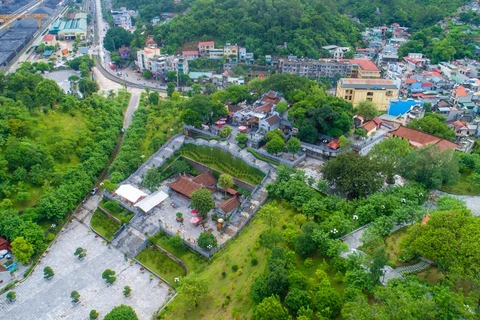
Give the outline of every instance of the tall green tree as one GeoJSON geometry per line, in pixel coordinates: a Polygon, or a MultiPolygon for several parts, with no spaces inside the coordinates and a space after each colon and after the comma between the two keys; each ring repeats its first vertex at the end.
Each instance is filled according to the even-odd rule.
{"type": "Polygon", "coordinates": [[[252,317],[252,320],[291,320],[287,310],[283,307],[279,300],[278,296],[272,296],[267,298],[266,298],[258,305],[254,309],[252,317]]]}
{"type": "Polygon", "coordinates": [[[456,136],[455,132],[451,129],[445,124],[445,119],[443,116],[436,114],[429,114],[424,117],[420,119],[416,119],[409,123],[407,127],[431,134],[436,136],[442,138],[449,140],[454,140],[456,136]]]}
{"type": "Polygon", "coordinates": [[[207,281],[201,278],[197,275],[195,273],[191,273],[191,274],[184,278],[180,280],[179,293],[186,302],[191,303],[193,302],[195,308],[197,307],[200,300],[202,298],[208,293],[209,286],[207,281]]]}
{"type": "Polygon", "coordinates": [[[287,145],[287,150],[294,155],[298,153],[301,149],[301,144],[300,140],[294,137],[292,137],[288,140],[287,145]]]}
{"type": "Polygon", "coordinates": [[[407,156],[411,149],[408,140],[397,138],[389,138],[391,139],[386,139],[374,145],[369,153],[379,164],[381,168],[382,173],[386,176],[386,180],[389,184],[394,182],[394,175],[398,174],[401,171],[404,158],[407,156]]]}
{"type": "Polygon", "coordinates": [[[379,190],[384,182],[380,172],[380,167],[377,162],[368,157],[361,156],[352,152],[345,152],[327,161],[321,170],[324,178],[335,188],[334,190],[344,194],[351,198],[365,197],[379,190]]]}
{"type": "Polygon", "coordinates": [[[34,252],[34,249],[32,245],[23,237],[17,237],[11,244],[12,248],[12,252],[16,259],[24,264],[27,264],[32,256],[34,252]]]}
{"type": "Polygon", "coordinates": [[[134,310],[131,306],[121,305],[112,309],[104,318],[104,320],[138,320],[138,318],[134,310]]]}
{"type": "Polygon", "coordinates": [[[360,115],[366,119],[364,120],[370,120],[374,118],[378,113],[378,109],[376,105],[372,102],[367,100],[362,100],[364,101],[360,101],[357,107],[357,114],[360,115]]]}
{"type": "Polygon", "coordinates": [[[108,29],[105,35],[103,44],[106,50],[111,51],[115,51],[119,49],[123,45],[129,46],[134,36],[128,31],[121,27],[113,27],[108,29]]]}
{"type": "Polygon", "coordinates": [[[206,189],[202,188],[193,192],[191,196],[191,206],[198,211],[198,213],[204,217],[205,218],[209,211],[213,209],[215,205],[211,192],[206,189]]]}

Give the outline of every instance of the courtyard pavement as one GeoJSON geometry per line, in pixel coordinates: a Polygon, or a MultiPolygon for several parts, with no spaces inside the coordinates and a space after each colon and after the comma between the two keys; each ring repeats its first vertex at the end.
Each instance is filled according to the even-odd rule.
{"type": "Polygon", "coordinates": [[[0,313],[9,319],[35,320],[42,319],[88,319],[89,312],[93,309],[98,310],[102,319],[113,307],[123,304],[132,306],[140,319],[150,319],[155,311],[165,302],[168,295],[168,286],[156,278],[150,280],[150,273],[146,271],[142,272],[139,265],[131,265],[129,261],[125,261],[123,254],[116,249],[107,247],[101,238],[92,233],[85,225],[74,219],[63,230],[50,251],[43,258],[35,270],[28,278],[13,289],[18,297],[14,303],[7,302],[4,293],[0,298],[0,313]],[[102,272],[108,268],[116,271],[117,282],[108,287],[101,277],[102,272]],[[87,249],[88,253],[83,261],[79,261],[73,254],[77,246],[87,249]],[[49,282],[43,278],[43,270],[46,265],[53,268],[55,275],[49,282]],[[80,293],[80,303],[74,307],[70,301],[70,294],[74,289],[80,293]],[[122,292],[125,285],[132,287],[132,294],[129,298],[124,297],[122,292]]]}

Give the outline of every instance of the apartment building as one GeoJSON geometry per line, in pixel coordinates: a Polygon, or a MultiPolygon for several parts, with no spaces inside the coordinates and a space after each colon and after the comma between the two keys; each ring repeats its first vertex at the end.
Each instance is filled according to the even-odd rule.
{"type": "Polygon", "coordinates": [[[351,102],[355,106],[359,104],[362,101],[366,100],[371,101],[377,106],[378,110],[382,111],[386,110],[390,100],[394,99],[398,99],[398,89],[393,80],[387,79],[363,79],[343,78],[338,81],[337,86],[336,96],[351,102]]]}

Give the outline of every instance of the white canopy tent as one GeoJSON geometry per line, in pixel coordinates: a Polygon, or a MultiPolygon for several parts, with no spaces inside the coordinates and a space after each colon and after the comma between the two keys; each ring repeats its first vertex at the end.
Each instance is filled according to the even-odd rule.
{"type": "Polygon", "coordinates": [[[135,203],[142,197],[144,197],[148,195],[144,192],[129,184],[124,184],[126,185],[122,185],[114,192],[118,195],[133,203],[135,203]]]}
{"type": "Polygon", "coordinates": [[[135,207],[139,207],[142,211],[146,213],[148,212],[157,205],[161,203],[166,199],[168,198],[168,195],[164,192],[160,190],[158,190],[147,197],[143,199],[135,205],[135,207]]]}

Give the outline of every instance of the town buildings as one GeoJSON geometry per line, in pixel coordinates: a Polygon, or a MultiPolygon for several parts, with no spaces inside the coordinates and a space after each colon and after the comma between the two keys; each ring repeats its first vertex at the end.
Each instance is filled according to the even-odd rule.
{"type": "Polygon", "coordinates": [[[74,40],[78,38],[81,40],[85,40],[87,31],[87,13],[75,13],[72,17],[65,20],[60,20],[60,19],[53,23],[48,33],[56,36],[58,40],[74,40]]]}

